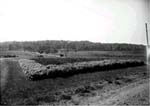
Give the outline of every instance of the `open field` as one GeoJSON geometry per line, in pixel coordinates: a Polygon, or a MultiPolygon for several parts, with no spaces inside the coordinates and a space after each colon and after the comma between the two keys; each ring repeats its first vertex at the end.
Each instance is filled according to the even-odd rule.
{"type": "MultiPolygon", "coordinates": [[[[88,51],[72,52],[68,53],[68,58],[63,58],[59,57],[55,54],[42,55],[44,57],[37,57],[42,54],[30,53],[18,52],[14,51],[13,53],[18,57],[5,58],[1,59],[0,65],[1,71],[1,76],[3,76],[1,93],[1,97],[0,104],[15,105],[72,105],[80,105],[86,102],[85,100],[88,98],[92,98],[97,97],[97,95],[101,94],[100,97],[106,99],[105,96],[109,96],[107,92],[114,90],[119,89],[129,84],[131,84],[141,80],[149,78],[149,72],[146,65],[142,64],[137,64],[136,67],[131,67],[132,65],[126,63],[126,67],[118,68],[121,66],[120,61],[124,59],[135,59],[139,61],[146,61],[144,52],[134,53],[136,52],[118,52],[120,51],[108,53],[111,51],[92,51],[86,52],[88,51]],[[114,67],[120,66],[117,68],[107,68],[105,69],[99,68],[95,71],[91,72],[93,69],[88,68],[89,71],[85,73],[80,73],[76,74],[66,77],[53,77],[55,78],[50,77],[46,79],[38,80],[34,81],[27,78],[24,72],[22,67],[19,62],[19,61],[23,59],[32,59],[28,61],[36,60],[35,61],[38,65],[34,67],[42,67],[42,65],[47,66],[55,66],[59,67],[68,64],[72,64],[85,62],[86,64],[92,61],[98,61],[113,60],[118,60],[119,64],[114,67]],[[5,73],[4,77],[2,73],[5,73]]],[[[88,69],[83,69],[86,70],[88,69]]]]}
{"type": "Polygon", "coordinates": [[[76,61],[76,62],[81,60],[78,59],[84,59],[80,61],[85,61],[86,59],[88,60],[92,59],[91,60],[97,59],[95,60],[108,59],[113,58],[132,59],[146,59],[146,51],[78,51],[76,52],[70,51],[67,53],[67,57],[63,58],[60,57],[59,54],[56,53],[50,54],[51,53],[47,54],[41,54],[37,52],[21,51],[21,50],[19,51],[0,51],[0,57],[5,57],[6,55],[6,57],[10,55],[11,56],[15,56],[22,59],[31,58],[37,60],[37,62],[40,62],[40,59],[42,59],[46,61],[47,62],[43,64],[52,64],[50,63],[57,61],[55,60],[61,59],[58,62],[58,64],[60,64],[64,62],[66,63],[67,62],[66,60],[68,59],[68,62],[73,62],[70,60],[69,59],[72,59],[76,61]],[[41,55],[44,58],[40,58],[41,55]],[[50,60],[53,59],[53,61],[50,60]]]}
{"type": "MultiPolygon", "coordinates": [[[[42,104],[49,103],[47,104],[55,103],[53,104],[58,103],[64,101],[72,100],[76,94],[77,95],[81,96],[88,95],[96,95],[92,93],[95,90],[106,90],[107,86],[113,84],[117,87],[116,85],[122,85],[133,82],[134,81],[141,78],[145,78],[148,77],[147,67],[146,66],[142,66],[133,68],[120,69],[107,71],[103,71],[94,73],[88,73],[76,75],[72,76],[73,77],[64,78],[46,79],[38,81],[31,81],[24,78],[20,72],[22,70],[17,61],[9,60],[5,60],[5,65],[8,66],[8,73],[9,77],[7,79],[7,83],[4,90],[3,89],[1,104],[18,104],[16,105],[22,104],[27,105],[32,104],[30,105],[38,104],[42,104]]],[[[77,100],[72,103],[76,104],[77,100]]]]}
{"type": "Polygon", "coordinates": [[[20,58],[18,59],[23,58],[27,58],[25,59],[37,57],[39,54],[40,53],[26,51],[0,51],[0,57],[3,58],[20,58]]]}

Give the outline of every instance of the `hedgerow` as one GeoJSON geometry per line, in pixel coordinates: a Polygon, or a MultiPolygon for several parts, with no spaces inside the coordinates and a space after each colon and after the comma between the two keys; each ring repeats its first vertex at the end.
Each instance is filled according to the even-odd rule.
{"type": "Polygon", "coordinates": [[[22,66],[23,71],[27,76],[28,77],[33,80],[38,80],[46,78],[64,77],[68,77],[72,75],[83,73],[88,73],[98,71],[106,71],[108,70],[122,68],[131,67],[143,65],[146,64],[142,61],[138,60],[134,60],[128,59],[129,60],[115,59],[107,60],[95,61],[83,62],[69,63],[58,65],[44,65],[37,63],[33,60],[22,59],[20,60],[19,61],[21,68],[22,66]]]}

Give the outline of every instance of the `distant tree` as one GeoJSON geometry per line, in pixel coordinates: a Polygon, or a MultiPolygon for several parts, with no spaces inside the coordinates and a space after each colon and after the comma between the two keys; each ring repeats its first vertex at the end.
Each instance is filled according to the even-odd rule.
{"type": "Polygon", "coordinates": [[[50,41],[46,40],[48,41],[42,41],[26,42],[8,42],[0,43],[0,50],[21,50],[32,51],[42,53],[54,53],[58,52],[58,50],[62,49],[62,48],[67,50],[82,51],[145,51],[146,49],[147,48],[143,45],[127,44],[121,44],[113,43],[115,44],[108,43],[110,44],[104,43],[94,43],[87,41],[69,41],[69,44],[68,41],[50,41]]]}

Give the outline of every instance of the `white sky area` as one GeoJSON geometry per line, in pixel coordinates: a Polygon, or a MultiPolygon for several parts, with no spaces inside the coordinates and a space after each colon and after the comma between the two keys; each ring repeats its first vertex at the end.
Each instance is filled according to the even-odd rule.
{"type": "Polygon", "coordinates": [[[86,40],[94,42],[115,43],[129,43],[144,44],[146,43],[145,28],[145,23],[148,22],[148,16],[150,16],[150,0],[0,0],[0,42],[9,41],[24,41],[47,40],[70,40],[75,41],[86,40]]]}

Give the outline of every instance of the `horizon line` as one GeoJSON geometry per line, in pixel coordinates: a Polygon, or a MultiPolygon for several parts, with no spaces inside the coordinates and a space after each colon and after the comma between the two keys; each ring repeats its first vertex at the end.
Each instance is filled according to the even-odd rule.
{"type": "Polygon", "coordinates": [[[125,44],[138,45],[142,45],[146,46],[146,42],[145,44],[143,43],[139,43],[125,42],[101,42],[86,40],[48,40],[44,39],[46,40],[27,40],[29,41],[25,40],[21,40],[23,41],[19,40],[5,41],[0,41],[0,43],[6,43],[19,42],[36,42],[49,41],[63,41],[76,42],[80,42],[85,41],[93,43],[97,43],[108,44],[125,44]]]}

